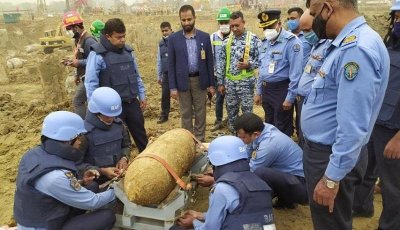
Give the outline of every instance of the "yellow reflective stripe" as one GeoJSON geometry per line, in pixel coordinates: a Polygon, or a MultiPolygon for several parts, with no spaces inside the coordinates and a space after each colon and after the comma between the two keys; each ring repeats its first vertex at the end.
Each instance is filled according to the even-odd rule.
{"type": "Polygon", "coordinates": [[[220,41],[214,40],[216,41],[212,41],[212,45],[216,46],[220,46],[224,43],[221,41],[220,41]]]}

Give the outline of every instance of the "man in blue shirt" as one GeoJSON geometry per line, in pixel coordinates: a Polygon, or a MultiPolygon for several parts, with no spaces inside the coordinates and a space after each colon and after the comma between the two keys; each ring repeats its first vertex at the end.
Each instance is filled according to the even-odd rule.
{"type": "Polygon", "coordinates": [[[302,74],[299,81],[297,94],[296,101],[297,106],[296,115],[296,122],[299,122],[296,124],[298,139],[298,144],[302,149],[304,145],[304,139],[302,131],[300,122],[302,106],[305,98],[311,90],[311,86],[325,58],[324,56],[327,48],[329,47],[331,40],[327,39],[319,39],[315,33],[312,29],[313,17],[309,13],[308,8],[301,17],[300,20],[300,27],[304,34],[304,37],[309,43],[313,45],[310,56],[307,60],[302,74]]]}
{"type": "Polygon", "coordinates": [[[376,122],[374,126],[368,146],[368,167],[362,184],[356,187],[354,198],[353,212],[353,216],[372,217],[374,213],[373,197],[374,195],[374,186],[378,175],[381,182],[382,203],[383,209],[379,221],[379,229],[400,229],[400,179],[399,175],[400,161],[400,1],[395,1],[392,6],[390,30],[385,38],[389,40],[386,41],[390,58],[390,67],[389,82],[385,94],[384,100],[376,122]]]}
{"type": "Polygon", "coordinates": [[[257,104],[262,103],[263,109],[265,113],[265,122],[273,125],[290,137],[293,132],[293,107],[297,93],[297,85],[302,72],[302,67],[303,51],[302,42],[293,34],[283,29],[280,20],[281,10],[267,10],[259,14],[260,26],[264,31],[265,38],[262,43],[259,49],[259,77],[257,83],[257,91],[253,101],[257,104]]]}
{"type": "Polygon", "coordinates": [[[145,89],[137,65],[132,48],[125,44],[126,29],[122,19],[114,18],[107,21],[100,37],[100,42],[93,45],[87,61],[85,82],[85,86],[87,91],[87,97],[89,101],[92,94],[95,89],[99,87],[106,86],[112,88],[118,92],[122,100],[122,112],[119,116],[127,125],[131,135],[134,140],[139,152],[143,151],[147,145],[148,141],[144,124],[144,119],[142,109],[146,108],[147,103],[145,95],[145,89]]]}
{"type": "Polygon", "coordinates": [[[388,81],[390,64],[388,52],[379,35],[368,26],[364,18],[358,14],[356,1],[348,0],[329,2],[331,1],[309,0],[306,5],[310,8],[310,14],[314,16],[313,30],[320,39],[325,39],[329,38],[333,40],[331,44],[326,51],[325,59],[314,81],[311,91],[305,100],[302,111],[301,123],[305,140],[303,162],[314,229],[352,229],[352,209],[355,184],[361,182],[366,167],[367,156],[363,147],[367,144],[383,100],[388,81]]]}
{"type": "Polygon", "coordinates": [[[195,28],[195,13],[194,8],[190,5],[184,5],[179,9],[179,14],[182,30],[174,33],[169,37],[168,46],[168,74],[171,97],[177,100],[179,97],[179,102],[181,117],[181,126],[194,134],[196,138],[201,141],[205,141],[206,115],[206,101],[207,89],[213,96],[215,92],[213,57],[211,43],[209,34],[195,28]],[[193,122],[193,112],[194,114],[194,125],[193,122]]]}
{"type": "Polygon", "coordinates": [[[273,197],[278,197],[277,202],[275,202],[274,207],[280,207],[295,208],[294,203],[300,203],[302,204],[307,202],[307,194],[303,169],[303,163],[302,161],[303,153],[299,146],[289,137],[272,125],[263,122],[262,119],[253,113],[245,113],[236,119],[234,125],[237,135],[247,146],[248,155],[250,159],[250,170],[266,182],[271,188],[273,193],[273,197]]]}
{"type": "Polygon", "coordinates": [[[210,162],[214,168],[214,177],[216,182],[211,190],[208,210],[206,214],[190,210],[185,213],[185,215],[177,220],[177,225],[184,229],[206,230],[217,229],[227,229],[231,230],[248,229],[275,229],[274,220],[272,209],[270,189],[267,184],[250,171],[247,156],[246,146],[239,138],[232,136],[223,136],[217,138],[210,143],[208,151],[208,157],[210,162]]]}
{"type": "Polygon", "coordinates": [[[18,225],[18,229],[25,230],[89,229],[98,230],[111,229],[115,221],[115,216],[111,209],[99,209],[114,200],[115,196],[112,189],[101,193],[95,193],[81,186],[89,185],[98,174],[95,170],[86,171],[82,180],[77,180],[77,171],[75,164],[82,156],[80,149],[80,137],[85,131],[83,120],[76,114],[65,111],[59,111],[48,114],[44,120],[42,130],[41,145],[28,151],[22,158],[19,165],[14,203],[14,217],[18,225]],[[92,210],[92,212],[84,214],[84,212],[75,209],[92,210]]]}
{"type": "Polygon", "coordinates": [[[162,86],[161,107],[161,113],[157,123],[160,124],[168,121],[168,118],[170,110],[170,93],[168,75],[168,38],[172,31],[171,26],[169,22],[162,22],[160,25],[161,32],[162,34],[162,38],[159,42],[157,54],[157,83],[162,86]]]}

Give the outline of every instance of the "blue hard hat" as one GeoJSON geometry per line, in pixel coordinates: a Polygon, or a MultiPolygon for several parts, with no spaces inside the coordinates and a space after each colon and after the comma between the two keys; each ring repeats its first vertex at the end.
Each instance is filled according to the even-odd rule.
{"type": "Polygon", "coordinates": [[[91,113],[99,113],[106,116],[111,117],[115,117],[121,114],[122,110],[122,104],[120,95],[114,89],[107,87],[101,87],[96,89],[93,93],[91,98],[88,104],[88,108],[91,113]]]}
{"type": "Polygon", "coordinates": [[[234,136],[222,136],[213,140],[210,144],[208,150],[208,158],[212,165],[219,166],[227,164],[236,161],[240,159],[247,159],[248,157],[247,153],[246,146],[243,141],[239,138],[234,136]]]}
{"type": "Polygon", "coordinates": [[[400,0],[394,0],[393,4],[392,5],[391,10],[400,10],[400,0]]]}
{"type": "Polygon", "coordinates": [[[82,118],[78,115],[74,113],[67,111],[58,111],[48,114],[45,118],[42,126],[42,130],[41,134],[45,136],[54,140],[63,141],[70,141],[76,138],[79,134],[87,132],[84,127],[84,122],[82,118]]]}

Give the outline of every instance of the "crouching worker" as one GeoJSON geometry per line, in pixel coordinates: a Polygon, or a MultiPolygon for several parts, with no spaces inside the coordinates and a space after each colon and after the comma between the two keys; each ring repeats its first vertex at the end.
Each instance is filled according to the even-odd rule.
{"type": "Polygon", "coordinates": [[[42,130],[41,145],[28,151],[22,158],[19,165],[14,204],[14,217],[18,225],[18,229],[52,230],[67,229],[103,230],[112,228],[115,221],[115,216],[111,210],[105,209],[98,209],[116,199],[112,189],[101,193],[96,194],[82,186],[90,183],[96,175],[94,170],[88,171],[82,181],[77,180],[76,176],[77,170],[75,164],[82,156],[82,152],[78,150],[80,143],[80,137],[82,133],[86,132],[82,118],[75,113],[64,111],[57,111],[49,114],[44,120],[42,130]],[[77,214],[76,209],[93,210],[90,212],[77,214]]]}
{"type": "Polygon", "coordinates": [[[271,200],[271,191],[267,184],[250,171],[250,169],[245,145],[239,138],[232,136],[223,136],[217,138],[211,142],[208,151],[208,158],[214,169],[213,175],[216,182],[211,190],[209,204],[209,208],[206,214],[190,210],[186,212],[184,216],[177,220],[177,226],[172,229],[227,229],[232,230],[255,229],[275,229],[271,200]]]}
{"type": "Polygon", "coordinates": [[[131,146],[131,142],[128,130],[120,118],[116,118],[121,114],[122,110],[121,99],[118,93],[114,89],[107,87],[100,87],[94,91],[88,105],[88,112],[85,121],[87,144],[83,150],[85,153],[82,164],[78,167],[85,171],[93,168],[100,172],[100,177],[95,181],[100,184],[119,176],[127,169],[130,155],[131,146]]]}

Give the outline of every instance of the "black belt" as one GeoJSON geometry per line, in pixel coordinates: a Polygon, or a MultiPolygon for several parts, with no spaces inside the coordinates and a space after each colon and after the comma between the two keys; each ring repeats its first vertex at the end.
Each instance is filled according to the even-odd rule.
{"type": "Polygon", "coordinates": [[[122,102],[125,103],[130,104],[134,102],[134,101],[138,99],[134,98],[131,98],[133,99],[122,99],[122,102]]]}
{"type": "Polygon", "coordinates": [[[194,72],[196,73],[189,73],[188,77],[189,76],[190,77],[195,77],[199,76],[199,72],[194,72]]]}
{"type": "Polygon", "coordinates": [[[289,84],[290,82],[291,81],[287,79],[287,80],[280,81],[276,82],[270,82],[262,81],[262,86],[269,88],[272,88],[285,86],[289,84]]]}

